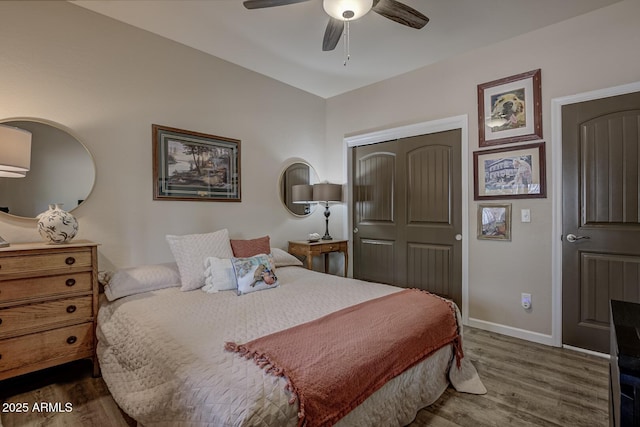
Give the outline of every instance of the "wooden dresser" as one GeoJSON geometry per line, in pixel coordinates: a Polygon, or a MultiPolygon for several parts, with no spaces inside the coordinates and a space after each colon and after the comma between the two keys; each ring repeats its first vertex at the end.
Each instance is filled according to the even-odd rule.
{"type": "Polygon", "coordinates": [[[13,244],[9,247],[0,248],[0,380],[87,357],[93,361],[93,373],[98,376],[99,370],[95,350],[96,346],[95,327],[98,304],[97,261],[97,243],[78,240],[67,244],[55,245],[40,243],[13,244]]]}

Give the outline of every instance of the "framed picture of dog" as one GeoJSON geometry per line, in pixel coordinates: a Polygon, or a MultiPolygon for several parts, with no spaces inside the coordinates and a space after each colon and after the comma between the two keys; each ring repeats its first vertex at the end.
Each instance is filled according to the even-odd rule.
{"type": "Polygon", "coordinates": [[[154,200],[215,201],[240,202],[240,140],[233,139],[168,127],[152,124],[154,200]]]}
{"type": "Polygon", "coordinates": [[[478,221],[477,238],[483,240],[490,240],[511,241],[511,204],[479,204],[478,209],[478,221]]]}
{"type": "Polygon", "coordinates": [[[477,86],[478,96],[479,147],[542,139],[541,73],[541,69],[531,71],[481,84],[477,86]]]}
{"type": "Polygon", "coordinates": [[[473,152],[474,162],[474,200],[533,198],[546,198],[545,142],[539,142],[530,144],[513,147],[479,151],[473,152]]]}

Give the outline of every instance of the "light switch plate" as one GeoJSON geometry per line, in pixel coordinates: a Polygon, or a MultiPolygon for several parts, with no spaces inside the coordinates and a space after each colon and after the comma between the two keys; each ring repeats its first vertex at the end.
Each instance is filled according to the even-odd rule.
{"type": "Polygon", "coordinates": [[[521,209],[521,222],[526,223],[532,222],[531,221],[530,209],[521,209]]]}

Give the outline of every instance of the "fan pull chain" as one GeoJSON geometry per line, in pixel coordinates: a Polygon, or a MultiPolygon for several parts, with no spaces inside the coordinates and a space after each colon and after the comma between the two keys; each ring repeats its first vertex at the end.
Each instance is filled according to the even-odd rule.
{"type": "Polygon", "coordinates": [[[344,23],[344,29],[343,31],[345,39],[344,46],[344,60],[343,64],[346,68],[348,62],[350,59],[350,35],[349,20],[345,20],[344,23]]]}

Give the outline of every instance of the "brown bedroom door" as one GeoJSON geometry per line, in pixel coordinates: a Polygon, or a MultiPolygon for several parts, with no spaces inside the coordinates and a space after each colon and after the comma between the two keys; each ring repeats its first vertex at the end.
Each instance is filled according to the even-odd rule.
{"type": "Polygon", "coordinates": [[[354,199],[353,214],[353,233],[354,277],[364,280],[386,283],[398,286],[421,288],[453,299],[461,308],[462,266],[462,243],[456,238],[461,232],[462,223],[461,200],[461,131],[458,129],[353,148],[352,178],[354,199]]]}
{"type": "Polygon", "coordinates": [[[563,271],[562,276],[563,344],[609,354],[609,303],[611,299],[640,302],[640,175],[639,170],[640,148],[640,92],[563,106],[562,112],[563,204],[563,271]]]}

